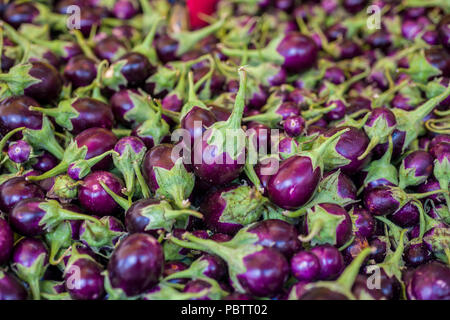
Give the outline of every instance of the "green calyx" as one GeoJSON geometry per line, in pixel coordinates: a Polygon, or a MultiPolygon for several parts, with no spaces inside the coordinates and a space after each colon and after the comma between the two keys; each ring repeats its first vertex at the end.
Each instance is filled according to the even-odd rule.
{"type": "Polygon", "coordinates": [[[61,249],[70,247],[72,243],[72,233],[71,228],[69,222],[65,221],[60,224],[53,230],[45,234],[45,239],[50,249],[49,258],[49,263],[52,265],[58,265],[62,259],[64,255],[57,259],[58,254],[61,249]]]}
{"type": "Polygon", "coordinates": [[[9,94],[11,96],[23,95],[25,89],[31,86],[41,82],[42,80],[32,77],[29,73],[32,67],[31,63],[22,63],[14,66],[10,69],[8,73],[0,74],[0,81],[4,82],[7,85],[9,94]]]}
{"type": "Polygon", "coordinates": [[[392,111],[396,117],[397,123],[397,130],[402,131],[406,133],[405,140],[403,146],[403,151],[405,151],[408,147],[419,135],[423,130],[423,119],[438,105],[450,95],[450,85],[440,94],[430,99],[412,111],[407,111],[397,108],[392,109],[392,111]]]}
{"type": "Polygon", "coordinates": [[[118,239],[126,234],[125,232],[111,230],[110,225],[110,220],[107,215],[99,220],[94,218],[96,221],[85,221],[84,224],[85,231],[80,235],[80,240],[87,244],[92,250],[98,254],[103,250],[107,250],[108,251],[107,255],[109,255],[114,248],[116,243],[118,239]]]}
{"type": "Polygon", "coordinates": [[[163,281],[167,281],[175,279],[180,279],[184,278],[196,280],[197,279],[206,277],[202,274],[206,271],[209,264],[208,262],[204,260],[201,257],[194,261],[193,261],[189,268],[172,274],[166,277],[163,281]]]}
{"type": "Polygon", "coordinates": [[[71,178],[67,175],[60,175],[55,178],[54,183],[52,187],[49,191],[47,195],[50,198],[54,198],[58,199],[62,202],[69,202],[77,197],[78,191],[79,182],[77,182],[71,178]]]}
{"type": "Polygon", "coordinates": [[[193,293],[189,293],[181,292],[176,289],[172,287],[170,283],[162,282],[158,286],[160,290],[149,293],[143,295],[144,300],[192,300],[197,298],[201,298],[207,295],[209,290],[205,289],[199,292],[193,293]]]}
{"type": "Polygon", "coordinates": [[[433,66],[428,62],[426,58],[423,49],[419,52],[415,53],[410,56],[409,61],[409,69],[404,69],[400,68],[399,71],[410,75],[413,81],[421,83],[426,84],[431,77],[441,75],[442,72],[437,68],[433,66]]]}
{"type": "MultiPolygon", "coordinates": [[[[144,147],[137,153],[132,149],[131,145],[127,144],[122,154],[114,153],[113,157],[113,161],[115,166],[122,174],[125,181],[126,189],[122,192],[129,197],[133,197],[135,191],[136,178],[137,176],[141,177],[142,175],[140,168],[147,149],[148,148],[144,147]]],[[[145,198],[149,198],[150,194],[147,184],[144,181],[144,184],[141,188],[145,198]]]]}
{"type": "Polygon", "coordinates": [[[169,68],[166,66],[159,65],[157,70],[147,81],[147,83],[155,83],[155,91],[154,89],[155,94],[159,94],[165,90],[171,91],[173,87],[174,88],[180,72],[174,68],[169,68]]]}
{"type": "Polygon", "coordinates": [[[378,117],[374,122],[372,126],[365,125],[364,130],[370,139],[370,141],[364,153],[359,156],[358,159],[359,160],[366,158],[369,154],[378,144],[387,142],[388,139],[392,134],[396,126],[389,126],[386,119],[383,117],[378,117]]]}
{"type": "Polygon", "coordinates": [[[120,60],[110,65],[103,75],[102,80],[103,85],[115,91],[119,91],[120,88],[125,87],[126,87],[128,82],[122,72],[123,67],[126,65],[127,61],[125,60],[120,60]]]}
{"type": "Polygon", "coordinates": [[[46,116],[43,116],[42,125],[41,130],[35,130],[27,128],[23,130],[23,139],[29,143],[35,150],[45,150],[49,152],[57,158],[61,160],[64,156],[65,152],[63,148],[59,144],[56,139],[54,134],[54,130],[51,123],[46,116]]]}
{"type": "MultiPolygon", "coordinates": [[[[151,136],[153,139],[155,145],[160,144],[164,137],[168,135],[170,131],[170,127],[168,123],[162,118],[163,110],[161,103],[158,101],[156,101],[156,107],[152,102],[152,108],[158,109],[155,113],[141,124],[138,128],[137,131],[138,136],[142,137],[151,136]]],[[[179,113],[175,117],[179,122],[179,113]]]]}
{"type": "Polygon", "coordinates": [[[214,33],[219,31],[223,26],[226,20],[222,19],[215,23],[201,29],[192,32],[182,31],[171,35],[171,39],[172,38],[178,41],[178,48],[176,54],[180,56],[191,50],[199,41],[214,33]]]}
{"type": "Polygon", "coordinates": [[[11,268],[21,280],[27,282],[30,287],[31,292],[34,300],[41,300],[40,288],[39,284],[40,280],[44,275],[46,271],[48,266],[45,261],[46,259],[46,253],[41,253],[35,260],[30,267],[25,267],[24,265],[17,263],[12,264],[11,268]]]}
{"type": "Polygon", "coordinates": [[[336,231],[339,225],[345,220],[345,216],[331,214],[326,210],[319,205],[317,205],[310,209],[307,210],[307,222],[309,234],[306,236],[299,236],[299,239],[303,242],[311,242],[312,245],[323,244],[330,243],[328,244],[336,245],[336,231]]]}
{"type": "Polygon", "coordinates": [[[131,198],[125,199],[113,192],[104,182],[100,180],[99,183],[108,195],[112,197],[115,202],[126,211],[131,207],[131,198]]]}
{"type": "Polygon", "coordinates": [[[330,137],[319,136],[310,151],[303,151],[298,154],[302,156],[307,156],[311,159],[313,171],[314,170],[319,167],[323,173],[324,166],[328,170],[332,170],[340,166],[343,166],[351,162],[336,152],[336,146],[339,141],[339,139],[342,135],[351,129],[347,128],[341,130],[330,137]]]}
{"type": "MultiPolygon", "coordinates": [[[[62,159],[60,163],[55,167],[41,175],[37,176],[31,176],[27,177],[27,180],[34,181],[39,181],[56,176],[57,175],[62,174],[66,172],[70,164],[76,161],[85,159],[87,152],[87,147],[85,146],[79,148],[76,141],[72,140],[69,145],[63,153],[62,159]]],[[[25,129],[24,133],[27,131],[25,129]]]]}
{"type": "Polygon", "coordinates": [[[339,178],[341,174],[340,170],[337,171],[323,179],[319,183],[317,191],[315,195],[310,202],[303,207],[293,212],[288,212],[285,214],[289,217],[298,217],[304,215],[307,211],[309,209],[321,203],[330,203],[339,205],[343,207],[358,202],[358,201],[351,198],[343,198],[339,193],[339,178]]]}
{"type": "Polygon", "coordinates": [[[50,230],[56,227],[61,223],[66,220],[76,220],[89,221],[97,223],[97,219],[91,216],[71,211],[63,208],[59,202],[55,200],[48,200],[39,204],[39,208],[45,211],[45,214],[41,220],[40,219],[39,225],[45,227],[45,229],[50,230]]]}
{"type": "Polygon", "coordinates": [[[79,170],[79,172],[77,178],[79,180],[83,179],[86,176],[91,172],[91,168],[106,157],[110,155],[112,155],[116,154],[116,152],[112,150],[108,151],[95,157],[88,159],[84,159],[84,158],[77,160],[72,161],[69,166],[70,166],[71,170],[79,170]]]}
{"type": "Polygon", "coordinates": [[[140,215],[147,218],[149,221],[145,229],[146,231],[150,230],[154,230],[163,229],[169,232],[172,230],[177,218],[184,216],[194,216],[200,219],[204,217],[198,212],[188,209],[174,210],[170,204],[164,200],[159,203],[150,205],[140,210],[140,215]]]}
{"type": "Polygon", "coordinates": [[[178,208],[185,208],[189,206],[189,202],[188,199],[193,190],[195,182],[195,178],[194,174],[187,171],[183,163],[183,158],[178,158],[174,165],[170,170],[160,167],[154,167],[155,176],[159,187],[156,191],[156,195],[160,197],[160,198],[172,200],[178,208]]]}
{"type": "Polygon", "coordinates": [[[158,17],[153,23],[149,31],[143,41],[135,47],[133,48],[132,52],[137,52],[146,56],[152,65],[158,65],[158,60],[156,50],[153,44],[157,29],[160,23],[163,19],[162,17],[158,17]]]}
{"type": "Polygon", "coordinates": [[[448,191],[449,191],[450,173],[450,161],[449,157],[444,155],[443,160],[442,158],[440,162],[437,158],[434,162],[434,168],[433,173],[436,178],[438,181],[441,189],[447,192],[443,193],[443,194],[446,200],[447,207],[450,208],[450,197],[448,191]]]}
{"type": "Polygon", "coordinates": [[[73,107],[74,102],[78,99],[75,99],[68,100],[64,100],[60,102],[57,108],[48,108],[34,107],[30,107],[28,110],[41,112],[43,114],[54,118],[56,123],[62,127],[70,131],[73,129],[73,125],[71,121],[79,116],[79,112],[73,107]]]}
{"type": "Polygon", "coordinates": [[[200,100],[198,98],[195,92],[195,86],[193,80],[193,76],[192,72],[189,72],[188,77],[188,101],[183,105],[180,116],[180,119],[182,119],[195,107],[201,108],[204,109],[208,109],[206,105],[200,100]]]}
{"type": "Polygon", "coordinates": [[[258,221],[264,211],[263,206],[267,199],[262,196],[262,194],[253,188],[248,186],[240,186],[232,190],[221,193],[221,198],[225,199],[226,205],[219,219],[220,222],[238,224],[246,226],[254,222],[258,221]]]}
{"type": "Polygon", "coordinates": [[[383,263],[376,265],[381,268],[385,271],[385,272],[390,278],[394,276],[401,284],[402,282],[402,270],[404,266],[404,263],[402,259],[404,248],[405,241],[404,240],[404,236],[407,230],[405,229],[401,231],[400,239],[399,239],[396,250],[393,253],[392,251],[388,253],[383,263]]]}

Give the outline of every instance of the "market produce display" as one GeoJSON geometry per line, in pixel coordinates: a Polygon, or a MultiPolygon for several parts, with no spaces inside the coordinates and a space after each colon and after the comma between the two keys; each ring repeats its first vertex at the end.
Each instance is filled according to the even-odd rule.
{"type": "Polygon", "coordinates": [[[0,300],[357,300],[450,300],[450,2],[405,0],[186,0],[50,0],[28,1],[0,0],[0,300]]]}

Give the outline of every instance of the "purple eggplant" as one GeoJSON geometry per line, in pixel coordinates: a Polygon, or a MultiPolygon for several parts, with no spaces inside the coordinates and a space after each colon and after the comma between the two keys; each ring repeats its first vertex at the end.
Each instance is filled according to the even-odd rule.
{"type": "Polygon", "coordinates": [[[302,251],[295,254],[292,258],[290,262],[292,275],[299,281],[305,281],[309,282],[314,281],[318,278],[320,271],[320,265],[319,261],[316,256],[312,253],[307,251],[302,251]]]}
{"type": "Polygon", "coordinates": [[[9,145],[8,152],[9,159],[14,162],[17,163],[21,163],[25,162],[29,160],[32,149],[30,145],[25,141],[23,140],[19,140],[9,145]]]}
{"type": "Polygon", "coordinates": [[[28,292],[16,277],[11,274],[4,271],[0,271],[0,301],[7,300],[27,300],[28,296],[28,292]]]}
{"type": "Polygon", "coordinates": [[[205,254],[193,262],[187,269],[177,272],[173,273],[169,276],[163,279],[166,281],[182,278],[195,279],[207,277],[219,281],[226,273],[226,266],[223,260],[217,256],[208,254],[205,254]]]}
{"type": "Polygon", "coordinates": [[[408,300],[448,300],[450,297],[450,271],[449,267],[439,262],[434,261],[427,264],[422,265],[412,271],[412,274],[406,284],[406,292],[408,300]]]}
{"type": "Polygon", "coordinates": [[[331,280],[337,278],[344,268],[344,262],[343,257],[339,250],[332,246],[328,244],[324,244],[311,248],[310,252],[315,255],[319,262],[320,266],[320,271],[317,279],[324,280],[331,280]]]}
{"type": "Polygon", "coordinates": [[[40,300],[40,292],[39,281],[43,276],[48,266],[48,252],[46,246],[41,240],[30,238],[24,238],[15,244],[12,260],[12,269],[20,279],[28,283],[34,300],[40,300]]]}
{"type": "Polygon", "coordinates": [[[71,83],[74,89],[87,86],[91,84],[95,80],[97,76],[97,67],[95,61],[83,55],[78,55],[71,58],[66,65],[63,72],[65,79],[71,83]]]}
{"type": "Polygon", "coordinates": [[[111,63],[116,61],[127,52],[127,48],[121,40],[115,37],[111,36],[106,36],[105,38],[100,40],[96,43],[93,51],[98,58],[102,60],[106,60],[111,63]]]}
{"type": "Polygon", "coordinates": [[[102,182],[116,194],[121,194],[123,186],[122,181],[112,173],[104,171],[96,171],[87,175],[79,189],[79,201],[82,207],[86,209],[87,211],[100,216],[111,215],[117,214],[120,208],[118,204],[114,200],[103,188],[100,182],[102,182]]]}
{"type": "Polygon", "coordinates": [[[425,151],[418,150],[412,152],[405,157],[402,161],[399,171],[399,186],[403,189],[409,186],[415,186],[420,184],[426,181],[433,171],[433,157],[429,153],[425,151]]]}
{"type": "Polygon", "coordinates": [[[360,206],[355,206],[348,212],[353,222],[353,233],[358,236],[370,239],[375,233],[376,224],[375,220],[371,214],[364,208],[360,206]]]}
{"type": "Polygon", "coordinates": [[[433,256],[432,252],[428,249],[424,243],[420,242],[416,243],[412,243],[408,245],[405,249],[404,256],[403,254],[403,259],[408,267],[412,267],[414,268],[424,264],[431,260],[433,256]]]}
{"type": "Polygon", "coordinates": [[[17,128],[25,127],[30,129],[39,130],[42,126],[42,116],[40,113],[28,110],[30,106],[40,106],[38,102],[32,98],[25,96],[15,96],[2,100],[0,103],[0,133],[5,136],[9,132],[17,128]]]}
{"type": "Polygon", "coordinates": [[[76,135],[89,128],[102,128],[111,129],[114,121],[114,117],[110,106],[103,102],[92,98],[79,98],[72,100],[64,100],[60,102],[57,108],[44,108],[32,107],[30,110],[42,112],[40,113],[54,118],[56,123],[76,135]]]}
{"type": "Polygon", "coordinates": [[[72,247],[72,251],[70,259],[69,259],[64,272],[65,288],[73,300],[98,300],[102,299],[105,293],[104,288],[104,276],[102,275],[103,267],[90,256],[79,252],[78,252],[75,243],[72,247]]]}
{"type": "Polygon", "coordinates": [[[449,28],[450,15],[448,14],[444,16],[443,16],[441,20],[438,25],[438,27],[439,39],[442,45],[447,48],[447,51],[450,47],[450,26],[449,28]]]}
{"type": "Polygon", "coordinates": [[[300,116],[290,116],[285,119],[283,124],[283,128],[288,136],[293,137],[297,137],[304,133],[306,123],[304,119],[300,116]]]}
{"type": "Polygon", "coordinates": [[[267,187],[268,195],[271,201],[280,207],[289,210],[299,208],[308,202],[314,194],[322,177],[323,167],[323,155],[330,145],[346,132],[346,129],[334,134],[318,147],[310,151],[303,152],[298,155],[295,155],[283,161],[280,165],[278,172],[273,175],[270,179],[267,187]]]}
{"type": "Polygon", "coordinates": [[[129,236],[123,240],[115,250],[108,264],[108,277],[113,291],[121,291],[122,295],[130,297],[141,294],[150,289],[159,282],[159,278],[163,274],[164,261],[164,254],[161,246],[156,239],[146,234],[138,233],[129,236]]]}
{"type": "Polygon", "coordinates": [[[9,213],[13,209],[16,204],[22,200],[32,198],[38,198],[43,199],[45,195],[41,187],[34,183],[29,181],[22,177],[15,177],[3,183],[0,187],[0,209],[4,212],[9,213]]]}
{"type": "Polygon", "coordinates": [[[266,248],[260,245],[256,245],[251,243],[257,240],[257,235],[249,233],[243,229],[237,233],[233,239],[228,242],[222,243],[218,243],[212,240],[207,240],[196,237],[192,234],[186,233],[182,237],[188,241],[177,239],[171,236],[170,241],[183,247],[203,251],[217,255],[223,259],[228,265],[228,271],[234,288],[241,293],[247,293],[256,296],[272,296],[281,291],[283,285],[287,279],[289,271],[289,266],[284,256],[276,250],[271,248],[266,248]]]}
{"type": "Polygon", "coordinates": [[[177,219],[183,222],[187,216],[193,216],[202,219],[203,215],[198,212],[187,209],[176,210],[166,201],[162,201],[155,199],[141,199],[129,207],[125,215],[125,222],[128,233],[147,233],[156,236],[160,230],[165,230],[169,233],[173,228],[173,226],[177,223],[177,219]]]}
{"type": "Polygon", "coordinates": [[[58,163],[58,159],[49,153],[47,152],[43,152],[42,154],[36,157],[32,163],[32,168],[39,171],[44,172],[48,171],[54,168],[58,163]]]}
{"type": "Polygon", "coordinates": [[[151,191],[155,193],[160,197],[166,198],[174,201],[176,206],[180,208],[185,208],[189,206],[189,201],[187,200],[191,194],[193,190],[195,179],[193,174],[187,171],[183,162],[183,158],[179,157],[176,153],[173,145],[167,144],[161,144],[154,147],[145,154],[142,166],[142,173],[151,191]]]}
{"type": "Polygon", "coordinates": [[[50,200],[46,201],[38,198],[28,198],[30,199],[25,199],[16,204],[9,216],[11,227],[19,234],[27,236],[35,236],[42,235],[46,232],[56,227],[65,220],[96,220],[92,217],[65,209],[55,200],[50,200]]]}
{"type": "Polygon", "coordinates": [[[2,265],[6,264],[9,260],[13,250],[13,244],[14,236],[10,226],[7,221],[2,218],[0,218],[0,265],[2,265]]]}
{"type": "Polygon", "coordinates": [[[309,209],[306,218],[304,231],[308,233],[306,236],[300,236],[299,239],[303,242],[307,242],[311,241],[312,245],[328,243],[340,247],[347,243],[352,235],[352,224],[350,216],[345,209],[338,205],[329,203],[321,203],[309,209]]]}
{"type": "Polygon", "coordinates": [[[318,49],[314,41],[309,37],[297,32],[291,32],[291,33],[274,38],[268,45],[267,47],[261,50],[248,50],[221,48],[221,51],[228,56],[236,56],[240,57],[246,55],[251,58],[260,59],[280,65],[289,72],[300,72],[309,69],[315,64],[317,57],[318,49]]]}
{"type": "Polygon", "coordinates": [[[214,231],[229,234],[234,234],[243,227],[258,220],[262,214],[263,208],[262,206],[264,202],[261,194],[253,188],[246,186],[233,185],[228,187],[222,188],[206,196],[201,205],[200,210],[204,215],[206,224],[208,228],[214,231]]]}

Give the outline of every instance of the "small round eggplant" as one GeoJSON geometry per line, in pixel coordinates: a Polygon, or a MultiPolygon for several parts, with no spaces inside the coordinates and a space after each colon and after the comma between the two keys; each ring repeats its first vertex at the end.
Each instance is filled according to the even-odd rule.
{"type": "Polygon", "coordinates": [[[15,177],[4,182],[0,187],[0,209],[4,212],[9,213],[19,201],[26,199],[33,198],[38,198],[43,199],[45,195],[43,189],[38,185],[32,182],[28,181],[22,177],[15,177]]]}

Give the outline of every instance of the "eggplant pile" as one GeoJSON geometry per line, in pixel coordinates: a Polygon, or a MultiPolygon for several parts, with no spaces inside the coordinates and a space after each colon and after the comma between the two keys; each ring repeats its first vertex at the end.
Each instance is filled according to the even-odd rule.
{"type": "Polygon", "coordinates": [[[0,300],[170,300],[450,300],[450,7],[448,1],[328,0],[207,0],[182,2],[163,0],[50,0],[30,1],[0,0],[0,300]]]}

